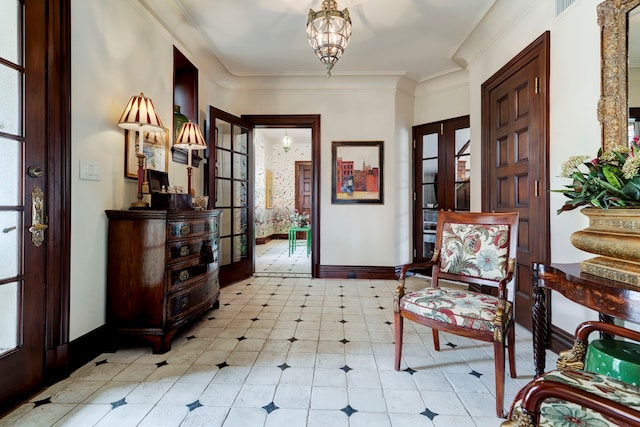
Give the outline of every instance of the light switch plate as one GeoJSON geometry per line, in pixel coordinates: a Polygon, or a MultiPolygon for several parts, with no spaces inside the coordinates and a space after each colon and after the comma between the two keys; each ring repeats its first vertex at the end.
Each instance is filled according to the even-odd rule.
{"type": "Polygon", "coordinates": [[[99,166],[89,162],[80,160],[80,180],[87,180],[100,181],[101,171],[99,166]]]}

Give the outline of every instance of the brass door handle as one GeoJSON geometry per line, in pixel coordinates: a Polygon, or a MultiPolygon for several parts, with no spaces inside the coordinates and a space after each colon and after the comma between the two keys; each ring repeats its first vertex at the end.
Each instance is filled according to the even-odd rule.
{"type": "Polygon", "coordinates": [[[44,194],[40,188],[36,186],[32,192],[32,220],[33,224],[29,227],[28,231],[32,233],[32,243],[38,248],[44,241],[44,232],[48,227],[48,225],[44,223],[44,194]]]}

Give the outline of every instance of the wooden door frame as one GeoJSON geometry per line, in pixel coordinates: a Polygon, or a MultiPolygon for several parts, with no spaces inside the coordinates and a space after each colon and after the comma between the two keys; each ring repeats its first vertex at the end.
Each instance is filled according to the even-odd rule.
{"type": "Polygon", "coordinates": [[[483,212],[492,209],[491,202],[491,184],[488,170],[495,167],[493,160],[487,154],[491,143],[490,102],[489,94],[498,86],[536,58],[540,61],[537,92],[541,98],[537,101],[540,109],[538,139],[538,149],[533,160],[537,167],[533,174],[530,166],[529,201],[530,217],[534,216],[539,220],[543,238],[529,242],[531,250],[530,255],[530,260],[543,263],[548,263],[550,258],[549,203],[548,181],[549,171],[549,82],[550,65],[549,63],[550,35],[548,31],[540,36],[482,84],[482,100],[481,123],[482,133],[481,150],[482,154],[481,161],[482,166],[481,181],[482,188],[488,190],[482,192],[481,200],[483,212]],[[534,185],[530,179],[538,180],[538,184],[534,185]],[[538,194],[534,193],[537,188],[538,194]]]}
{"type": "Polygon", "coordinates": [[[311,269],[311,275],[315,278],[319,277],[320,271],[320,203],[319,199],[320,191],[320,166],[321,136],[320,132],[321,118],[319,114],[315,115],[310,114],[308,115],[242,115],[241,117],[249,121],[256,127],[281,128],[310,128],[312,145],[311,150],[312,176],[312,204],[311,223],[312,247],[311,260],[312,264],[311,269]]]}

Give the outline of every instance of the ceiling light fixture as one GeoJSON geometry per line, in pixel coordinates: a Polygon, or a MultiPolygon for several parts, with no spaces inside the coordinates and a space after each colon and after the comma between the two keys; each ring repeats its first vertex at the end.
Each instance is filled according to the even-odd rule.
{"type": "Polygon", "coordinates": [[[317,12],[310,9],[308,14],[307,31],[310,45],[327,70],[327,77],[331,77],[331,71],[334,65],[342,55],[349,42],[352,27],[348,9],[346,8],[341,11],[337,10],[337,2],[334,0],[323,0],[322,5],[322,10],[317,12]]]}
{"type": "Polygon", "coordinates": [[[288,152],[290,148],[291,144],[292,141],[290,136],[287,134],[287,130],[285,130],[285,133],[283,139],[283,148],[285,152],[288,152]]]}

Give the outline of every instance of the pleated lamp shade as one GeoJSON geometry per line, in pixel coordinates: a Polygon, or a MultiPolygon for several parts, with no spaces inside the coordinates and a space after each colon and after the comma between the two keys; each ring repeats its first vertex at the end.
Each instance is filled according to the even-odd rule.
{"type": "Polygon", "coordinates": [[[163,125],[155,109],[153,102],[150,98],[146,98],[142,92],[141,94],[132,96],[120,118],[118,126],[125,129],[136,131],[154,131],[163,130],[163,125]]]}
{"type": "Polygon", "coordinates": [[[174,147],[179,148],[195,150],[202,150],[207,148],[205,140],[197,124],[190,121],[182,126],[174,144],[174,147]]]}

